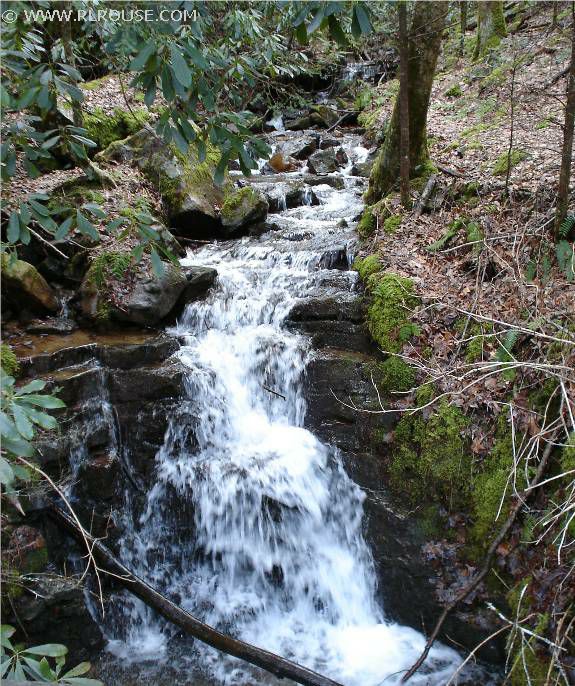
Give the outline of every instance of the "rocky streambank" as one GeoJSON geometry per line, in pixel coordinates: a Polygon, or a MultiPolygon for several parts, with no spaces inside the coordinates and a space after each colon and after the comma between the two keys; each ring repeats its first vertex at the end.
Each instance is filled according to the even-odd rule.
{"type": "MultiPolygon", "coordinates": [[[[421,630],[431,626],[443,607],[435,595],[436,568],[421,552],[427,537],[412,513],[390,498],[381,445],[392,444],[397,415],[383,412],[377,377],[382,358],[366,324],[367,300],[358,274],[351,269],[357,250],[355,225],[361,213],[361,198],[371,155],[354,129],[336,134],[306,129],[297,132],[277,131],[268,136],[274,155],[250,181],[232,172],[223,190],[215,188],[208,174],[173,152],[157,146],[141,133],[111,146],[103,155],[110,163],[130,164],[148,179],[161,169],[160,192],[167,205],[166,219],[179,254],[191,256],[209,240],[225,256],[236,257],[240,249],[305,257],[313,284],[287,308],[284,328],[309,339],[309,355],[305,375],[306,428],[341,452],[346,471],[365,493],[365,535],[373,556],[380,588],[378,592],[388,618],[421,630]]],[[[7,328],[7,339],[19,358],[21,380],[43,378],[67,405],[59,414],[60,433],[39,436],[39,466],[64,484],[66,494],[85,525],[121,558],[127,519],[136,522],[157,479],[158,459],[170,426],[178,416],[188,426],[186,450],[193,452],[200,420],[180,352],[185,341],[175,325],[189,304],[207,299],[220,278],[225,279],[225,262],[212,264],[169,267],[158,281],[146,266],[121,270],[123,251],[113,248],[86,259],[80,252],[74,277],[68,264],[55,291],[64,305],[59,316],[38,299],[26,301],[29,312],[7,328]]],[[[13,526],[4,556],[26,579],[25,588],[13,592],[12,605],[26,631],[39,641],[65,642],[79,659],[98,654],[106,641],[91,593],[72,580],[61,580],[62,571],[80,570],[79,552],[43,514],[53,494],[43,489],[26,501],[27,525],[13,526]],[[39,552],[33,564],[19,552],[23,536],[39,552]]],[[[444,631],[458,645],[474,646],[487,629],[477,616],[452,618],[444,631]]],[[[23,284],[8,283],[8,304],[15,309],[23,284]]],[[[113,580],[106,580],[105,599],[113,607],[116,595],[113,580]]],[[[183,511],[189,505],[175,492],[174,504],[183,511]]],[[[34,287],[53,290],[43,278],[34,287]]],[[[37,271],[48,275],[44,257],[37,271]]],[[[282,306],[271,298],[270,307],[282,306]]],[[[486,656],[496,658],[496,648],[486,656]]]]}

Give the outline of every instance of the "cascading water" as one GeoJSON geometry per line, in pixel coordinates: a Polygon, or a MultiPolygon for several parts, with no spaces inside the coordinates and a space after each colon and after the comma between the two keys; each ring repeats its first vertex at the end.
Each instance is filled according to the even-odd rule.
{"type": "MultiPolygon", "coordinates": [[[[157,460],[157,478],[139,517],[126,517],[123,556],[135,571],[207,623],[335,678],[347,686],[371,686],[398,683],[401,671],[409,667],[424,646],[424,637],[416,631],[387,621],[375,598],[376,581],[370,554],[361,534],[363,492],[346,475],[336,450],[321,443],[303,424],[305,409],[302,382],[309,353],[307,338],[283,329],[283,321],[296,300],[318,288],[339,293],[354,288],[354,273],[320,268],[322,254],[336,245],[352,246],[353,232],[348,226],[361,208],[361,181],[347,176],[345,190],[337,191],[324,184],[313,189],[322,204],[297,208],[269,217],[279,228],[260,237],[209,245],[184,259],[184,264],[217,267],[218,283],[206,300],[189,304],[174,333],[184,341],[179,357],[189,369],[186,398],[171,425],[157,460]]],[[[155,659],[168,649],[175,630],[147,610],[139,601],[124,598],[121,612],[116,607],[111,650],[125,658],[155,659]]],[[[207,673],[213,684],[276,683],[273,679],[196,642],[185,651],[187,659],[207,673]]],[[[412,684],[444,684],[460,659],[453,650],[435,645],[425,671],[412,680],[412,684]]],[[[347,154],[364,155],[354,144],[347,154]]]]}

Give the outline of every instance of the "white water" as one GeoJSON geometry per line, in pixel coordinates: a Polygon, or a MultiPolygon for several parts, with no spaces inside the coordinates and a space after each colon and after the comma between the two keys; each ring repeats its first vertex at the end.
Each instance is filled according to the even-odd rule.
{"type": "MultiPolygon", "coordinates": [[[[206,300],[189,305],[174,332],[185,339],[179,358],[189,368],[188,393],[167,434],[164,446],[157,457],[157,477],[142,513],[125,537],[123,553],[137,572],[209,624],[331,676],[347,686],[395,684],[424,647],[424,636],[413,630],[388,621],[375,599],[376,582],[371,556],[361,534],[363,493],[345,474],[336,450],[321,443],[303,424],[305,409],[302,384],[309,352],[307,338],[284,330],[283,321],[296,299],[322,286],[324,292],[343,292],[354,287],[354,273],[317,269],[323,251],[353,241],[352,231],[338,226],[341,218],[350,222],[361,207],[360,187],[340,191],[321,185],[314,189],[323,204],[289,210],[270,218],[281,227],[260,237],[209,245],[185,258],[184,265],[216,266],[219,281],[206,300]]],[[[139,601],[124,598],[121,639],[110,642],[110,648],[125,659],[157,659],[166,654],[173,629],[152,615],[139,601]]],[[[218,684],[273,683],[269,678],[196,642],[191,657],[218,684]]],[[[415,686],[444,684],[460,660],[453,650],[436,644],[424,673],[411,680],[415,686]]]]}

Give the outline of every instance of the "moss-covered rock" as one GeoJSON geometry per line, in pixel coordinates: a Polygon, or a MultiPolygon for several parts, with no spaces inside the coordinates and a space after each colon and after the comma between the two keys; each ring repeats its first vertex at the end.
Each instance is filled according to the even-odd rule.
{"type": "Polygon", "coordinates": [[[404,344],[410,337],[419,333],[419,329],[410,319],[412,311],[418,305],[419,300],[414,291],[413,283],[410,279],[391,273],[373,275],[368,281],[368,286],[372,296],[372,301],[368,309],[367,318],[368,329],[373,339],[383,351],[393,353],[400,352],[404,344]]]}
{"type": "Polygon", "coordinates": [[[192,237],[201,238],[221,230],[220,211],[230,187],[229,180],[225,179],[223,185],[217,185],[214,181],[215,170],[220,158],[220,151],[208,144],[205,157],[201,162],[197,149],[192,145],[185,155],[174,146],[167,146],[164,141],[146,131],[141,131],[121,141],[116,141],[96,156],[97,160],[104,162],[114,160],[133,164],[139,167],[144,174],[158,189],[172,225],[178,228],[179,232],[192,237]]]}
{"type": "Polygon", "coordinates": [[[378,365],[374,375],[374,379],[380,392],[389,393],[405,392],[410,390],[414,386],[416,378],[415,369],[400,358],[395,356],[391,356],[386,360],[378,365]]]}
{"type": "Polygon", "coordinates": [[[465,435],[469,422],[459,409],[444,402],[426,419],[421,414],[404,416],[397,425],[389,469],[392,488],[404,494],[411,503],[422,502],[437,503],[451,512],[466,505],[471,485],[471,460],[465,435]]]}
{"type": "Polygon", "coordinates": [[[96,143],[99,150],[103,150],[109,146],[112,142],[124,139],[129,136],[141,130],[150,119],[150,114],[148,110],[144,108],[137,109],[132,112],[118,108],[111,113],[106,113],[100,108],[96,108],[95,110],[84,115],[84,127],[88,133],[88,137],[96,143]]]}
{"type": "Polygon", "coordinates": [[[79,307],[84,318],[94,323],[103,323],[111,320],[147,326],[154,326],[171,312],[187,285],[187,278],[179,266],[165,263],[162,276],[156,276],[145,262],[139,265],[135,264],[129,252],[103,252],[93,260],[85,276],[80,289],[79,307]]]}
{"type": "Polygon", "coordinates": [[[357,226],[357,231],[361,238],[366,238],[373,234],[375,230],[376,226],[376,220],[372,210],[368,205],[364,210],[359,222],[357,226]]]}
{"type": "Polygon", "coordinates": [[[358,272],[362,280],[367,283],[369,277],[381,271],[383,267],[380,260],[379,256],[375,254],[366,256],[365,258],[357,258],[354,262],[353,269],[358,272]]]}
{"type": "Polygon", "coordinates": [[[385,233],[392,235],[397,231],[401,224],[402,220],[402,214],[393,214],[387,218],[384,222],[383,228],[385,233]]]}
{"type": "Polygon", "coordinates": [[[42,313],[49,312],[56,313],[59,308],[59,302],[53,290],[34,266],[22,260],[14,260],[3,254],[1,262],[3,295],[7,302],[18,309],[28,308],[32,311],[42,313]]]}
{"type": "Polygon", "coordinates": [[[8,344],[2,343],[0,345],[0,366],[4,373],[10,376],[14,376],[18,372],[19,364],[16,356],[8,344]]]}
{"type": "Polygon", "coordinates": [[[223,226],[231,233],[265,220],[268,210],[268,204],[263,194],[251,187],[247,186],[227,195],[221,209],[220,215],[223,226]]]}

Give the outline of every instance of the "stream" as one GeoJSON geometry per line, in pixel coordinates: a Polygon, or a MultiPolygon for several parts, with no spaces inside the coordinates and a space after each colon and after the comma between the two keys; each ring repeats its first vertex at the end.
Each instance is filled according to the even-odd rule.
{"type": "MultiPolygon", "coordinates": [[[[211,243],[188,253],[181,263],[217,268],[219,278],[206,299],[190,303],[170,334],[182,341],[178,356],[188,369],[185,398],[171,420],[163,446],[156,457],[155,480],[140,507],[127,490],[123,510],[121,551],[126,565],[193,614],[212,626],[325,674],[348,686],[396,684],[424,647],[424,635],[389,620],[376,600],[377,581],[371,554],[362,535],[362,490],[346,475],[337,449],[325,444],[304,427],[306,404],[303,390],[307,364],[313,354],[308,337],[285,327],[289,311],[300,298],[319,293],[344,298],[357,288],[357,274],[348,270],[354,254],[356,218],[361,211],[366,179],[351,175],[352,164],[366,159],[359,137],[349,133],[342,141],[349,162],[338,171],[305,186],[302,206],[287,208],[281,184],[306,181],[306,168],[277,178],[260,175],[253,183],[274,185],[279,196],[276,212],[268,216],[268,230],[261,235],[211,243]]],[[[101,676],[110,683],[275,684],[274,678],[184,636],[124,591],[115,596],[104,626],[109,652],[100,665],[101,676]]],[[[409,682],[416,686],[444,684],[462,659],[456,651],[436,643],[422,672],[409,682]]]]}

